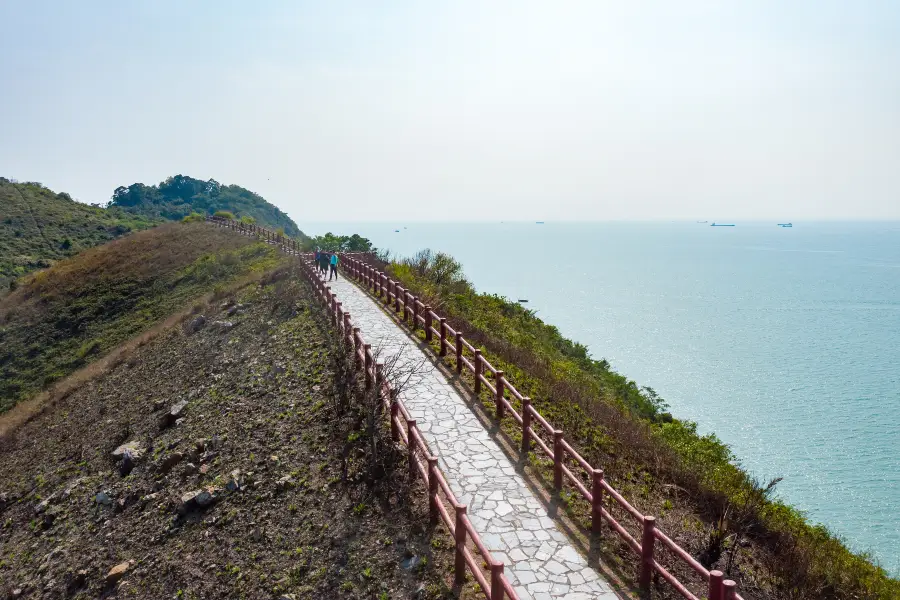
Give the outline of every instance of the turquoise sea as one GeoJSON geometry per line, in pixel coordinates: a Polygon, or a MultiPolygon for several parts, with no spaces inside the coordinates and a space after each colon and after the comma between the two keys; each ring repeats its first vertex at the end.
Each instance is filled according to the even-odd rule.
{"type": "Polygon", "coordinates": [[[587,345],[596,358],[603,358],[638,384],[651,386],[668,401],[675,415],[697,421],[702,432],[713,432],[730,445],[744,467],[761,478],[785,477],[778,489],[781,497],[842,536],[854,549],[871,551],[891,573],[900,571],[900,223],[794,223],[794,228],[781,228],[772,223],[738,223],[733,228],[694,223],[549,223],[316,223],[300,225],[308,234],[356,232],[401,255],[427,247],[452,254],[464,265],[466,274],[479,290],[528,301],[528,306],[571,338],[587,345]]]}

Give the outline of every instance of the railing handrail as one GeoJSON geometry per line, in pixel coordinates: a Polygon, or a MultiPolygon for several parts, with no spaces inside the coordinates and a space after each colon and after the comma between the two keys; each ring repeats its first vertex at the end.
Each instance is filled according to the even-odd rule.
{"type": "MultiPolygon", "coordinates": [[[[410,475],[414,478],[417,471],[428,487],[430,518],[433,525],[439,520],[443,521],[456,542],[456,562],[455,579],[457,584],[464,583],[467,567],[479,585],[487,600],[520,600],[503,571],[503,563],[494,559],[466,514],[466,507],[459,502],[437,464],[420,429],[400,399],[394,393],[389,381],[378,381],[383,364],[375,362],[375,357],[358,328],[353,328],[351,315],[343,310],[335,295],[315,272],[307,260],[300,260],[303,273],[313,288],[318,299],[323,302],[331,317],[332,324],[353,348],[353,366],[363,371],[367,390],[373,383],[381,386],[383,402],[388,411],[392,436],[395,441],[401,441],[409,450],[410,475]],[[490,573],[489,579],[483,572],[468,547],[470,542],[481,555],[490,573]],[[455,517],[447,510],[440,493],[446,497],[455,517]],[[362,347],[362,365],[357,362],[362,347]],[[420,456],[425,458],[424,465],[420,456]]],[[[287,252],[296,255],[303,254],[297,242],[258,226],[219,217],[206,217],[207,221],[244,233],[261,236],[287,252]]]]}
{"type": "MultiPolygon", "coordinates": [[[[554,486],[558,493],[562,488],[564,477],[570,481],[581,496],[592,505],[592,532],[601,534],[603,520],[641,557],[640,583],[642,588],[648,587],[653,571],[657,573],[687,599],[696,599],[695,595],[653,558],[654,540],[659,538],[665,547],[708,582],[708,599],[713,600],[743,600],[736,592],[736,584],[730,580],[724,580],[721,571],[709,571],[680,546],[655,527],[655,517],[642,514],[603,478],[603,471],[595,468],[565,439],[562,431],[558,430],[529,403],[518,413],[506,399],[505,392],[522,401],[526,398],[504,375],[482,356],[481,351],[465,339],[462,333],[444,325],[440,334],[440,356],[445,357],[452,336],[455,350],[457,374],[464,367],[473,373],[475,395],[479,395],[483,387],[492,393],[498,421],[508,413],[522,428],[522,451],[529,452],[531,441],[554,461],[554,486]],[[640,541],[636,540],[603,506],[605,496],[609,496],[625,511],[639,521],[643,529],[640,541]],[[591,491],[565,464],[566,454],[589,475],[591,491]],[[538,422],[544,430],[554,438],[552,446],[542,440],[531,426],[532,419],[538,422]],[[465,355],[466,349],[474,356],[471,362],[465,355]],[[494,379],[494,386],[488,380],[487,373],[494,379]]],[[[426,342],[432,342],[435,331],[419,312],[420,307],[425,310],[429,322],[433,319],[446,323],[445,319],[405,289],[401,300],[400,294],[392,294],[390,290],[403,289],[386,274],[353,257],[364,253],[337,253],[342,257],[341,264],[377,298],[382,298],[388,306],[392,304],[399,320],[408,326],[409,303],[413,306],[411,327],[414,331],[423,326],[426,342]]]]}

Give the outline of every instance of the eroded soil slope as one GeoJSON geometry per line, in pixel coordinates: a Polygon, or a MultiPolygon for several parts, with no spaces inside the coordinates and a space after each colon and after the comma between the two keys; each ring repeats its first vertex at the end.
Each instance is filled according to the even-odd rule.
{"type": "Polygon", "coordinates": [[[0,597],[47,598],[135,597],[140,598],[435,598],[445,595],[443,580],[452,567],[447,534],[427,531],[427,510],[421,492],[374,495],[366,484],[340,481],[340,435],[329,424],[332,359],[320,313],[292,278],[273,276],[204,311],[205,323],[192,319],[143,346],[110,372],[79,389],[0,443],[0,597]]]}

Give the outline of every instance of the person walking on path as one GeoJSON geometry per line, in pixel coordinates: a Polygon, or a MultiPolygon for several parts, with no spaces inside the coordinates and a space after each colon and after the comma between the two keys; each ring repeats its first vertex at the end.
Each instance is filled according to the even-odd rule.
{"type": "Polygon", "coordinates": [[[332,274],[335,280],[339,279],[338,278],[337,270],[338,262],[338,257],[337,253],[333,253],[331,257],[330,262],[330,266],[329,281],[331,281],[332,274]]]}
{"type": "Polygon", "coordinates": [[[321,270],[321,252],[318,246],[315,250],[314,259],[316,266],[317,270],[321,270]]]}
{"type": "Polygon", "coordinates": [[[319,256],[318,267],[320,272],[324,275],[327,271],[328,256],[326,252],[321,251],[319,256]]]}

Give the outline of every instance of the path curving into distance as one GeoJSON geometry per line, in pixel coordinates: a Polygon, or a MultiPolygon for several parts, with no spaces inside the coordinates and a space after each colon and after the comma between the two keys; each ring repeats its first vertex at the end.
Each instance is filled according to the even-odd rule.
{"type": "Polygon", "coordinates": [[[417,424],[458,500],[468,506],[468,516],[492,555],[506,564],[505,573],[522,600],[611,600],[619,598],[559,529],[501,449],[458,393],[435,366],[398,325],[365,292],[342,276],[340,280],[328,283],[368,343],[382,352],[381,360],[399,354],[398,363],[417,366],[416,373],[401,392],[402,401],[417,424]]]}

